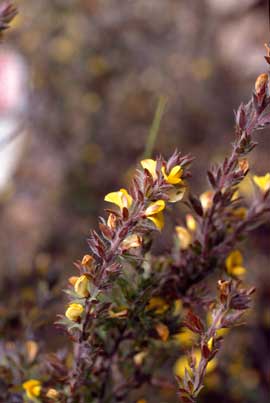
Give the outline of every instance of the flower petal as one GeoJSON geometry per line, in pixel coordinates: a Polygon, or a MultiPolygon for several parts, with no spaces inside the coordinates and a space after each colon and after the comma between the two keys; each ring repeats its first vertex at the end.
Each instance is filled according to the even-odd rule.
{"type": "Polygon", "coordinates": [[[162,212],[160,212],[155,215],[149,216],[147,218],[152,221],[157,228],[158,230],[162,230],[162,229],[164,226],[164,216],[162,212]]]}
{"type": "Polygon", "coordinates": [[[146,217],[153,215],[154,215],[164,210],[165,206],[165,201],[163,200],[157,200],[149,205],[146,209],[144,213],[146,217]]]}
{"type": "Polygon", "coordinates": [[[144,169],[147,169],[152,176],[154,180],[157,179],[156,168],[157,162],[155,160],[151,159],[146,159],[141,161],[141,164],[144,169]]]}

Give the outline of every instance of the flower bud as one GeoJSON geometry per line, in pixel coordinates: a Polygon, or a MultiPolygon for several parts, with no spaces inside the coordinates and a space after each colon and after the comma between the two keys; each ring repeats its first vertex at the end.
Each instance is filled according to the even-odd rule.
{"type": "Polygon", "coordinates": [[[111,213],[110,213],[107,220],[107,224],[110,229],[113,230],[116,228],[116,224],[117,218],[115,214],[111,213]]]}
{"type": "Polygon", "coordinates": [[[50,388],[47,393],[46,396],[48,398],[54,401],[57,401],[59,398],[59,393],[56,389],[50,388]]]}
{"type": "Polygon", "coordinates": [[[83,266],[87,266],[88,268],[92,268],[94,260],[94,258],[90,255],[86,254],[88,255],[84,255],[84,257],[82,259],[81,263],[83,266]]]}
{"type": "Polygon", "coordinates": [[[164,324],[162,323],[158,323],[157,325],[156,323],[155,329],[158,335],[162,341],[166,342],[168,339],[170,334],[169,331],[168,327],[164,324]]]}
{"type": "Polygon", "coordinates": [[[240,169],[243,173],[244,175],[248,172],[249,168],[249,163],[247,159],[244,159],[240,160],[238,164],[240,169]]]}
{"type": "Polygon", "coordinates": [[[264,73],[261,73],[257,78],[255,84],[255,91],[257,95],[261,94],[261,93],[265,92],[266,87],[268,83],[268,74],[264,73]]]}
{"type": "Polygon", "coordinates": [[[192,241],[192,237],[188,230],[185,228],[181,226],[176,226],[175,230],[176,228],[177,237],[179,241],[180,245],[180,249],[184,250],[188,248],[192,241]]]}
{"type": "Polygon", "coordinates": [[[89,280],[87,276],[85,275],[81,275],[77,280],[74,285],[74,289],[78,296],[82,298],[85,298],[89,296],[88,285],[89,287],[89,280]]]}
{"type": "Polygon", "coordinates": [[[70,320],[76,322],[81,316],[84,310],[83,306],[81,304],[73,303],[66,309],[65,316],[70,320]]]}

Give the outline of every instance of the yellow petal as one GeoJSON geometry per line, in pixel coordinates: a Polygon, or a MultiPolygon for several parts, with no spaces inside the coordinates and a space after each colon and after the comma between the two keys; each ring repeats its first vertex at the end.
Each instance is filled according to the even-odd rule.
{"type": "Polygon", "coordinates": [[[154,215],[164,210],[165,206],[165,201],[163,200],[157,200],[149,205],[146,209],[144,213],[146,217],[148,217],[152,215],[154,215]]]}
{"type": "Polygon", "coordinates": [[[238,266],[242,266],[243,264],[243,257],[240,251],[238,250],[233,250],[226,259],[225,263],[228,271],[231,271],[232,268],[238,266]]]}
{"type": "Polygon", "coordinates": [[[142,244],[142,237],[136,234],[131,234],[133,235],[130,235],[126,238],[123,241],[121,245],[122,250],[128,250],[132,248],[136,248],[141,246],[142,244]]]}
{"type": "Polygon", "coordinates": [[[60,395],[58,391],[56,389],[50,388],[47,393],[46,396],[47,397],[52,400],[55,401],[60,401],[58,400],[60,395]]]}
{"type": "Polygon", "coordinates": [[[229,274],[236,277],[243,277],[245,275],[246,271],[246,269],[244,267],[240,266],[234,266],[236,267],[232,267],[230,271],[228,271],[228,275],[229,274]]]}
{"type": "Polygon", "coordinates": [[[146,159],[141,161],[141,164],[144,169],[147,169],[152,176],[154,180],[157,179],[156,168],[157,162],[155,160],[151,159],[146,159]]]}
{"type": "Polygon", "coordinates": [[[133,200],[132,198],[125,189],[121,189],[117,192],[112,192],[106,195],[104,199],[106,201],[112,203],[116,205],[121,209],[125,208],[123,207],[129,208],[131,205],[133,200]]]}
{"type": "Polygon", "coordinates": [[[253,180],[255,184],[259,187],[262,192],[265,192],[269,190],[270,186],[270,173],[265,174],[267,175],[261,176],[253,176],[253,180]]]}
{"type": "Polygon", "coordinates": [[[162,314],[168,310],[169,309],[169,305],[167,303],[163,298],[159,297],[152,297],[149,301],[147,306],[146,307],[147,310],[152,310],[157,314],[162,314]]]}
{"type": "Polygon", "coordinates": [[[163,212],[160,212],[160,213],[150,216],[147,217],[147,219],[151,220],[157,228],[157,229],[161,231],[164,226],[164,217],[163,212]]]}
{"type": "Polygon", "coordinates": [[[73,303],[66,309],[65,316],[70,320],[75,322],[79,319],[82,314],[84,310],[83,306],[81,304],[73,303]]]}
{"type": "MultiPolygon", "coordinates": [[[[174,373],[182,379],[185,375],[185,368],[191,375],[191,369],[188,362],[188,358],[185,356],[183,356],[177,360],[174,367],[174,373]]],[[[206,374],[210,373],[211,372],[216,368],[217,364],[217,361],[214,357],[214,359],[210,361],[207,365],[206,370],[206,374]]],[[[201,352],[199,349],[195,349],[197,350],[194,350],[193,355],[196,360],[196,368],[197,368],[201,359],[201,352]]]]}
{"type": "Polygon", "coordinates": [[[114,309],[110,309],[108,312],[110,318],[123,318],[127,316],[128,312],[129,311],[125,308],[121,308],[117,311],[112,310],[114,309]]]}
{"type": "Polygon", "coordinates": [[[41,382],[38,380],[34,379],[30,379],[22,384],[23,389],[25,390],[26,394],[29,399],[35,399],[35,398],[40,396],[41,390],[41,382]]]}
{"type": "Polygon", "coordinates": [[[213,199],[213,191],[210,190],[205,192],[200,195],[200,199],[203,209],[206,210],[210,209],[212,205],[213,199]]]}
{"type": "Polygon", "coordinates": [[[142,351],[134,355],[133,359],[135,364],[135,365],[140,366],[142,365],[144,360],[148,353],[146,351],[142,351]]]}
{"type": "Polygon", "coordinates": [[[184,250],[188,248],[192,241],[192,237],[188,230],[185,228],[181,226],[178,226],[174,229],[176,229],[177,236],[180,244],[180,249],[182,249],[184,250]]]}
{"type": "Polygon", "coordinates": [[[88,285],[89,287],[89,280],[87,276],[85,275],[81,275],[77,280],[74,286],[74,289],[78,296],[82,298],[85,298],[89,296],[88,285]]]}
{"type": "Polygon", "coordinates": [[[191,214],[187,214],[186,217],[186,224],[188,229],[193,232],[196,230],[197,225],[196,221],[192,215],[191,214]]]}
{"type": "Polygon", "coordinates": [[[173,338],[181,347],[191,347],[196,342],[197,338],[198,338],[196,334],[189,329],[187,328],[183,328],[181,332],[174,335],[173,338]]]}
{"type": "Polygon", "coordinates": [[[161,167],[163,168],[161,169],[164,177],[167,183],[174,184],[178,184],[182,182],[181,175],[182,177],[183,171],[183,170],[180,165],[178,165],[173,167],[168,175],[167,175],[165,167],[161,167]]]}
{"type": "Polygon", "coordinates": [[[31,340],[30,340],[26,342],[26,348],[28,361],[31,362],[36,358],[38,351],[38,345],[35,341],[31,340]]]}

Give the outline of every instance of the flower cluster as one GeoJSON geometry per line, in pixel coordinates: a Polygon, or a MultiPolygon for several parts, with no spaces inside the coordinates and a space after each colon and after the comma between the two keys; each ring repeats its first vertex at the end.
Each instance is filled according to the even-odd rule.
{"type": "MultiPolygon", "coordinates": [[[[263,176],[253,176],[255,195],[253,200],[247,202],[241,194],[241,184],[249,172],[248,154],[257,146],[253,138],[253,131],[270,125],[268,75],[263,72],[256,81],[254,93],[248,105],[241,104],[236,114],[235,140],[230,155],[221,163],[211,168],[207,174],[210,188],[198,196],[193,193],[188,182],[191,156],[175,152],[168,160],[160,156],[155,160],[149,158],[141,161],[128,189],[122,188],[107,194],[104,200],[109,203],[106,217],[99,218],[99,231],[91,231],[88,241],[89,251],[83,258],[75,263],[76,274],[68,279],[67,295],[68,303],[64,314],[59,316],[57,324],[68,336],[73,348],[72,353],[65,347],[54,353],[43,355],[38,361],[39,347],[32,339],[22,344],[25,352],[15,356],[13,342],[0,367],[1,393],[4,388],[6,401],[14,402],[107,403],[126,402],[144,384],[175,390],[183,403],[195,403],[203,387],[205,375],[214,371],[218,364],[218,354],[228,329],[243,324],[243,316],[250,306],[254,288],[245,286],[243,280],[247,271],[242,252],[242,242],[252,230],[266,221],[270,210],[270,173],[263,176]],[[189,211],[181,224],[175,227],[173,247],[154,254],[151,247],[155,237],[164,227],[164,215],[168,206],[180,201],[189,211]],[[159,369],[165,363],[174,367],[177,383],[160,375],[159,369]],[[217,297],[213,297],[208,285],[209,275],[215,273],[219,276],[217,297]]],[[[0,9],[0,31],[6,29],[16,10],[5,2],[0,9]]],[[[138,398],[137,403],[147,403],[146,398],[138,398]]]]}

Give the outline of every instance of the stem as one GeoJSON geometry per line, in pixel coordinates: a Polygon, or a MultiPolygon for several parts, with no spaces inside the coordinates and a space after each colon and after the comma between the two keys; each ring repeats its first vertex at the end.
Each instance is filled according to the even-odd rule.
{"type": "Polygon", "coordinates": [[[157,108],[155,114],[149,133],[146,143],[145,150],[143,156],[143,158],[150,158],[152,155],[154,147],[157,137],[160,126],[161,120],[163,116],[167,102],[167,98],[163,96],[160,96],[158,102],[157,108]]]}

